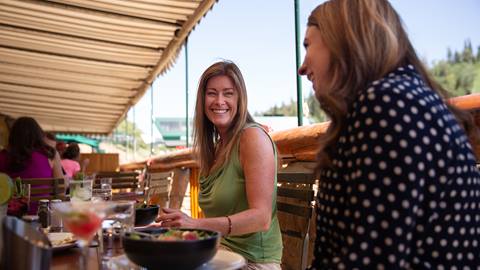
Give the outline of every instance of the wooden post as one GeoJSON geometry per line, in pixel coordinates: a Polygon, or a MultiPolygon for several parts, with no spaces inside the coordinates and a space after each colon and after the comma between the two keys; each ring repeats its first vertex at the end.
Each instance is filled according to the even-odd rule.
{"type": "Polygon", "coordinates": [[[199,218],[199,207],[198,203],[199,189],[199,169],[197,168],[191,168],[190,173],[190,196],[191,214],[192,218],[199,218]]]}

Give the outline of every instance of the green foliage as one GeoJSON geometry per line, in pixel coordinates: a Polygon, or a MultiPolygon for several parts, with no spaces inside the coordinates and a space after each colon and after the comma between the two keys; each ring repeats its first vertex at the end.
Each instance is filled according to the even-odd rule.
{"type": "Polygon", "coordinates": [[[145,143],[142,138],[142,130],[137,127],[133,130],[134,126],[132,122],[123,120],[117,127],[113,134],[114,138],[109,142],[114,145],[119,151],[127,153],[126,156],[128,159],[132,160],[133,156],[134,145],[134,137],[136,140],[135,156],[136,160],[142,160],[152,156],[158,155],[162,153],[172,151],[176,148],[169,148],[162,144],[154,144],[152,153],[151,154],[150,144],[145,143]],[[128,144],[127,144],[125,140],[128,140],[128,144]]]}
{"type": "Polygon", "coordinates": [[[462,51],[455,51],[454,53],[449,49],[447,49],[447,59],[434,64],[430,71],[434,77],[436,81],[440,83],[452,96],[460,96],[469,94],[480,91],[480,67],[480,45],[477,49],[477,55],[475,55],[470,41],[468,40],[464,42],[464,47],[462,51]]]}
{"type": "Polygon", "coordinates": [[[476,62],[480,62],[480,44],[477,48],[476,62]]]}
{"type": "Polygon", "coordinates": [[[83,180],[85,176],[83,172],[76,172],[78,173],[74,174],[73,179],[74,180],[83,180]]]}
{"type": "Polygon", "coordinates": [[[472,87],[473,91],[471,92],[480,92],[480,62],[479,60],[475,66],[475,74],[476,74],[474,82],[472,87]]]}
{"type": "Polygon", "coordinates": [[[480,65],[478,64],[463,62],[450,64],[445,61],[439,61],[431,70],[431,72],[437,82],[439,82],[443,87],[449,91],[452,96],[458,96],[472,94],[474,90],[479,91],[480,89],[474,89],[474,82],[477,76],[480,65]]]}
{"type": "MultiPolygon", "coordinates": [[[[146,144],[143,140],[141,136],[142,134],[142,130],[137,127],[134,128],[136,129],[132,132],[134,125],[133,123],[124,119],[117,127],[114,131],[114,135],[116,134],[117,136],[127,138],[129,141],[129,147],[133,149],[133,140],[132,135],[135,137],[138,150],[139,149],[149,149],[150,146],[146,144]]],[[[118,141],[114,140],[113,144],[124,145],[125,143],[125,139],[118,141]]]]}
{"type": "MultiPolygon", "coordinates": [[[[307,108],[304,107],[304,114],[306,114],[315,122],[322,122],[327,121],[326,114],[321,110],[318,102],[312,92],[306,99],[305,101],[307,108]]],[[[262,113],[259,115],[270,116],[297,116],[297,103],[292,98],[288,104],[283,103],[279,106],[275,105],[273,107],[262,113]]]]}
{"type": "Polygon", "coordinates": [[[318,101],[315,97],[313,93],[310,93],[306,100],[307,106],[308,104],[309,115],[312,119],[313,121],[318,123],[328,121],[327,117],[324,111],[321,109],[318,101]]]}
{"type": "Polygon", "coordinates": [[[296,116],[297,114],[297,107],[296,102],[292,98],[287,105],[283,101],[280,106],[274,105],[273,107],[262,113],[262,115],[269,116],[296,116]]]}

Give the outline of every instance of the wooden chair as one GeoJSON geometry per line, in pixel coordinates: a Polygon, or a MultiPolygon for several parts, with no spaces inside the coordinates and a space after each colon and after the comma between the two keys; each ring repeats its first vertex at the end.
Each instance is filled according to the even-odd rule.
{"type": "Polygon", "coordinates": [[[147,168],[145,176],[145,187],[146,197],[145,199],[148,204],[154,204],[159,205],[162,207],[169,207],[169,198],[171,187],[173,172],[171,171],[157,171],[147,168]]]}
{"type": "Polygon", "coordinates": [[[139,172],[100,172],[95,175],[95,182],[93,188],[100,188],[100,179],[105,178],[112,178],[112,186],[113,200],[124,200],[122,199],[133,200],[138,199],[143,197],[143,184],[141,181],[139,172]]]}
{"type": "Polygon", "coordinates": [[[173,171],[173,175],[171,183],[171,186],[169,194],[169,200],[168,207],[174,209],[181,209],[182,207],[183,201],[185,197],[189,183],[190,177],[190,169],[186,168],[175,168],[173,171]]]}
{"type": "Polygon", "coordinates": [[[314,163],[304,162],[295,162],[280,170],[277,175],[278,188],[277,189],[277,214],[279,221],[282,234],[283,244],[283,250],[282,269],[286,270],[293,269],[305,269],[312,257],[312,249],[314,237],[309,236],[315,233],[315,226],[309,225],[314,221],[313,217],[314,203],[314,185],[316,180],[313,170],[314,163]]]}
{"type": "Polygon", "coordinates": [[[38,201],[41,199],[59,199],[64,200],[66,199],[65,194],[66,186],[65,188],[65,183],[63,178],[34,178],[30,179],[21,179],[22,184],[30,184],[30,201],[38,201]]]}

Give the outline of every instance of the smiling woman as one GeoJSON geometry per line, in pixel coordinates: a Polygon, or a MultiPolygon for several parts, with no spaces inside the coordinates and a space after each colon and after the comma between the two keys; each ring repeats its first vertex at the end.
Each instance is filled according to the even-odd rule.
{"type": "Polygon", "coordinates": [[[219,132],[224,134],[225,137],[228,128],[231,124],[237,112],[238,94],[231,79],[227,76],[220,75],[212,78],[208,81],[206,88],[205,101],[205,113],[207,117],[215,126],[219,132]]]}
{"type": "Polygon", "coordinates": [[[330,80],[327,80],[327,76],[331,76],[328,71],[331,64],[330,61],[330,54],[321,37],[319,33],[319,28],[309,27],[306,31],[304,42],[304,46],[306,51],[304,62],[299,70],[299,74],[307,76],[308,80],[312,82],[315,93],[319,93],[328,86],[324,85],[330,80]]]}
{"type": "Polygon", "coordinates": [[[282,250],[282,241],[276,211],[276,162],[277,154],[275,146],[268,134],[254,121],[247,109],[247,100],[246,89],[242,74],[234,63],[223,61],[214,64],[208,68],[201,77],[198,89],[195,114],[194,149],[200,163],[200,186],[199,203],[206,217],[202,219],[192,219],[178,211],[167,209],[159,218],[162,226],[196,228],[220,231],[223,236],[221,244],[224,248],[240,254],[248,260],[248,269],[280,269],[282,250]]]}
{"type": "Polygon", "coordinates": [[[478,131],[469,114],[461,111],[445,101],[447,97],[445,90],[431,77],[417,55],[402,25],[400,17],[387,0],[331,0],[315,8],[309,17],[305,42],[307,52],[300,73],[311,80],[318,100],[332,120],[325,134],[320,137],[317,159],[320,183],[317,194],[317,232],[312,269],[465,269],[478,268],[480,257],[478,250],[480,235],[480,216],[478,212],[480,188],[480,173],[476,167],[476,159],[470,142],[478,143],[478,131]]]}

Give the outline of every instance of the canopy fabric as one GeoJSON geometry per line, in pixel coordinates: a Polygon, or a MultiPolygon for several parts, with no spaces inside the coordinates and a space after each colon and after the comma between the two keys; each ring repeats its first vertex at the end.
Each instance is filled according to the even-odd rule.
{"type": "Polygon", "coordinates": [[[80,135],[59,134],[58,134],[56,134],[56,140],[58,141],[71,142],[75,142],[88,145],[98,150],[99,148],[99,140],[94,139],[90,138],[80,135]]]}
{"type": "Polygon", "coordinates": [[[174,62],[189,33],[214,4],[215,0],[66,0],[35,1],[2,0],[0,6],[0,113],[16,118],[23,116],[33,116],[46,131],[72,133],[109,134],[125,116],[131,106],[138,102],[157,76],[167,70],[174,62]]]}

